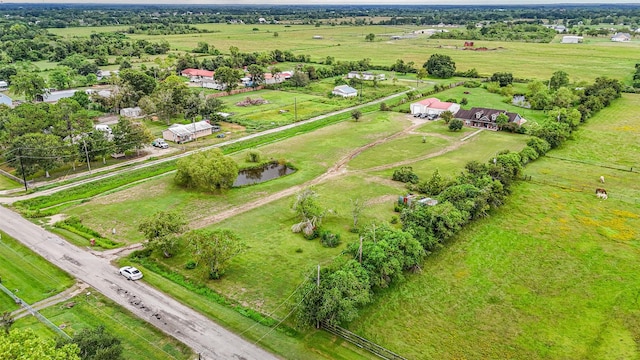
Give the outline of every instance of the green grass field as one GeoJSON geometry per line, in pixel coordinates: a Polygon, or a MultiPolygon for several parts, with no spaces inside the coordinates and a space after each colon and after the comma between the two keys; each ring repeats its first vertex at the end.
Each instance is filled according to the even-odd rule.
{"type": "MultiPolygon", "coordinates": [[[[5,233],[0,232],[0,277],[3,285],[14,292],[16,296],[31,304],[57,294],[69,287],[74,283],[73,279],[61,270],[50,263],[46,260],[23,246],[5,233]]],[[[0,291],[0,312],[17,310],[19,306],[7,295],[0,291]]]]}
{"type": "MultiPolygon", "coordinates": [[[[122,344],[124,357],[128,359],[177,359],[192,359],[195,355],[188,347],[175,339],[166,335],[116,304],[94,291],[90,291],[90,297],[83,294],[71,299],[66,303],[48,307],[40,312],[54,324],[59,326],[64,324],[64,331],[71,336],[85,328],[95,328],[101,325],[105,327],[106,332],[111,333],[121,340],[122,344]],[[73,307],[67,308],[63,305],[71,302],[75,303],[73,307]]],[[[36,318],[29,316],[16,321],[13,328],[31,328],[41,336],[50,337],[57,335],[50,329],[39,322],[36,318]]]]}
{"type": "MultiPolygon", "coordinates": [[[[512,72],[516,77],[527,78],[548,79],[554,71],[562,70],[568,73],[572,80],[593,80],[596,76],[623,77],[632,72],[635,62],[629,53],[640,50],[640,41],[623,44],[589,38],[582,44],[561,44],[553,42],[548,44],[512,42],[475,41],[476,47],[487,47],[489,51],[475,51],[463,50],[464,40],[442,40],[419,36],[413,39],[390,40],[390,35],[399,35],[422,28],[405,26],[395,28],[383,26],[323,26],[316,28],[310,25],[258,25],[203,24],[196,27],[217,31],[213,33],[157,36],[149,35],[129,35],[133,39],[143,39],[151,41],[167,40],[171,45],[172,50],[189,51],[195,48],[198,42],[205,41],[225,54],[232,45],[244,52],[258,52],[276,49],[291,51],[295,54],[308,54],[316,62],[331,56],[338,60],[357,60],[369,57],[375,65],[390,65],[400,58],[420,66],[435,52],[451,56],[460,70],[475,68],[482,74],[490,74],[500,71],[512,72]],[[378,34],[375,42],[366,42],[364,36],[370,33],[378,34]],[[314,40],[314,35],[320,35],[324,39],[314,40]],[[256,26],[259,30],[253,31],[256,26]]],[[[89,36],[92,32],[111,31],[119,27],[110,27],[49,29],[52,33],[68,36],[89,36]]]]}
{"type": "MultiPolygon", "coordinates": [[[[640,281],[637,276],[640,244],[640,188],[637,173],[606,169],[596,165],[573,163],[552,158],[543,158],[525,168],[535,182],[518,183],[508,203],[489,218],[475,223],[426,261],[421,274],[411,276],[408,281],[387,291],[363,312],[362,316],[349,325],[350,329],[410,358],[422,359],[447,358],[580,359],[630,359],[639,357],[637,340],[640,336],[640,314],[637,303],[640,281]],[[597,187],[606,187],[610,195],[607,201],[597,200],[592,191],[597,187]],[[604,174],[607,184],[600,184],[597,178],[604,174]]],[[[590,120],[562,149],[551,152],[551,156],[591,161],[595,164],[637,164],[637,152],[608,150],[611,139],[631,147],[640,134],[638,128],[626,126],[634,119],[629,115],[640,109],[640,96],[626,95],[590,120]]]]}

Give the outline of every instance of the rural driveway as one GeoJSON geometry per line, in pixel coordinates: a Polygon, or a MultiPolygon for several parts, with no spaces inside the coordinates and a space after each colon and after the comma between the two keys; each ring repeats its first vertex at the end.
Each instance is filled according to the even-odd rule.
{"type": "Polygon", "coordinates": [[[61,238],[24,219],[20,215],[0,206],[0,227],[8,234],[73,276],[87,284],[136,315],[187,345],[197,353],[201,353],[204,359],[268,359],[277,359],[273,355],[220,326],[203,315],[155,289],[141,281],[128,281],[118,274],[118,270],[105,259],[70,244],[61,238]]]}

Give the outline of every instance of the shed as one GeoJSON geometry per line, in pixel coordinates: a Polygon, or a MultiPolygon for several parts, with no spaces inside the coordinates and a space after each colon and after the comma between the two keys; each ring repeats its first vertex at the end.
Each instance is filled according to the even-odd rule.
{"type": "Polygon", "coordinates": [[[1,94],[0,95],[0,103],[1,105],[5,105],[11,107],[12,105],[13,100],[9,97],[7,95],[1,94]]]}
{"type": "Polygon", "coordinates": [[[355,89],[347,85],[340,85],[333,88],[332,94],[343,97],[354,97],[358,95],[358,91],[355,89]]]}
{"type": "Polygon", "coordinates": [[[578,36],[568,35],[562,37],[561,43],[566,44],[572,44],[581,43],[583,42],[583,38],[582,36],[578,36]]]}
{"type": "Polygon", "coordinates": [[[137,118],[141,116],[142,114],[142,109],[139,107],[132,107],[130,108],[124,108],[120,110],[120,115],[124,117],[131,118],[137,118]]]}

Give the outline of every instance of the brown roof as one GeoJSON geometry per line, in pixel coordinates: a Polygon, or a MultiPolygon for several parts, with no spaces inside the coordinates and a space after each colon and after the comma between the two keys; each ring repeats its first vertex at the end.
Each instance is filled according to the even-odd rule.
{"type": "Polygon", "coordinates": [[[485,108],[474,107],[469,110],[459,110],[455,115],[456,118],[464,120],[469,120],[487,123],[495,123],[496,119],[499,114],[506,114],[509,118],[509,122],[518,122],[522,119],[520,115],[516,113],[507,112],[503,110],[500,110],[485,108]]]}

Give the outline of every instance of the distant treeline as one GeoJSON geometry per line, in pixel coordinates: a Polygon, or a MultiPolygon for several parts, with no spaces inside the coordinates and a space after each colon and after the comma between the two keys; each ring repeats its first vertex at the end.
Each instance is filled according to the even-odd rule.
{"type": "Polygon", "coordinates": [[[419,25],[443,23],[448,24],[465,24],[483,21],[499,22],[526,19],[544,19],[565,25],[620,24],[637,26],[640,22],[640,6],[619,4],[613,5],[565,5],[493,6],[376,6],[369,5],[353,6],[222,6],[193,5],[187,9],[181,5],[157,5],[153,6],[131,5],[95,5],[27,4],[0,4],[0,14],[3,22],[12,22],[19,21],[36,24],[43,28],[56,28],[86,26],[95,26],[170,23],[192,24],[238,22],[253,24],[262,22],[285,21],[293,21],[308,24],[350,24],[359,25],[382,24],[408,24],[419,25]]]}

